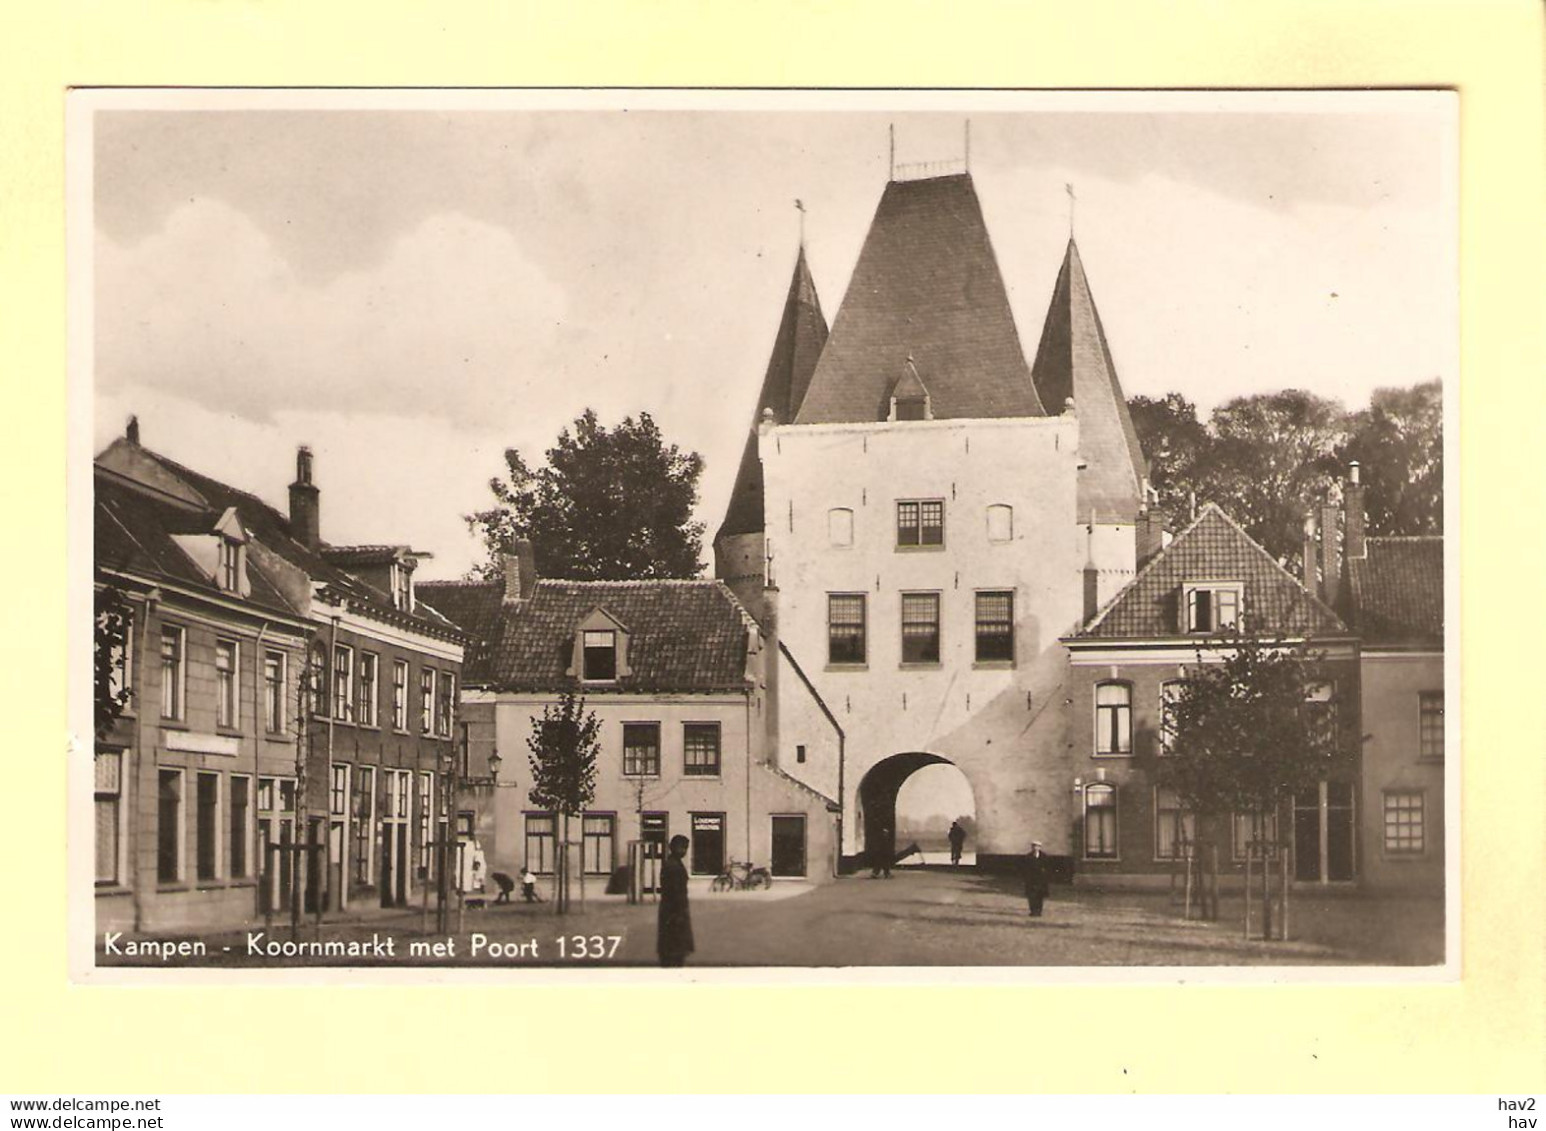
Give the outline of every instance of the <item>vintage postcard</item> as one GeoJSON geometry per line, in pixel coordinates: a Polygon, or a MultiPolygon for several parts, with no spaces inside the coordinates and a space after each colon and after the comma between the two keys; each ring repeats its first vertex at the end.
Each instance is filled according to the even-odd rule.
{"type": "Polygon", "coordinates": [[[1457,100],[1450,91],[1196,93],[81,90],[69,103],[76,648],[70,839],[74,976],[88,981],[799,978],[1202,980],[1452,979],[1458,974],[1459,721],[1456,711],[1457,100]]]}

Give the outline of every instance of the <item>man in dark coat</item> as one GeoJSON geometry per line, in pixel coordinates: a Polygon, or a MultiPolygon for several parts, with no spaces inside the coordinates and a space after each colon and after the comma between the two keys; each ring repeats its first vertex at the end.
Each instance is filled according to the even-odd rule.
{"type": "Polygon", "coordinates": [[[1025,892],[1031,917],[1041,917],[1045,900],[1049,892],[1050,882],[1049,860],[1043,852],[1041,842],[1033,842],[1025,861],[1024,870],[1025,892]]]}
{"type": "Polygon", "coordinates": [[[951,826],[948,835],[951,852],[951,862],[953,866],[959,865],[961,858],[966,837],[966,833],[959,821],[954,821],[951,826]]]}
{"type": "Polygon", "coordinates": [[[871,851],[871,878],[892,878],[891,869],[895,853],[895,840],[889,824],[883,824],[879,829],[875,845],[871,851]]]}
{"type": "Polygon", "coordinates": [[[686,957],[694,951],[694,942],[688,903],[688,875],[683,859],[690,843],[687,837],[680,834],[671,838],[668,856],[662,865],[659,882],[660,894],[657,940],[657,949],[660,965],[664,967],[682,967],[686,957]]]}

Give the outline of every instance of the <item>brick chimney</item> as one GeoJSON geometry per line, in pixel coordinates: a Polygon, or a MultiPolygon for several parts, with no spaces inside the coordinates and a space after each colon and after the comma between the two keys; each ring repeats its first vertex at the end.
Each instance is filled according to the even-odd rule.
{"type": "Polygon", "coordinates": [[[1303,526],[1302,581],[1305,588],[1313,595],[1319,595],[1317,560],[1316,518],[1313,510],[1306,513],[1303,526]]]}
{"type": "Polygon", "coordinates": [[[1366,557],[1364,490],[1361,480],[1361,470],[1358,462],[1354,461],[1349,464],[1348,477],[1344,492],[1344,554],[1348,560],[1362,559],[1366,557]]]}
{"type": "Polygon", "coordinates": [[[289,514],[292,536],[315,553],[321,548],[319,490],[312,481],[312,452],[308,446],[303,445],[298,448],[296,479],[289,487],[289,514]]]}
{"type": "Polygon", "coordinates": [[[1340,589],[1341,573],[1340,550],[1338,535],[1338,508],[1333,504],[1327,503],[1322,508],[1321,531],[1321,555],[1322,587],[1319,595],[1326,603],[1335,605],[1340,589]]]}
{"type": "Polygon", "coordinates": [[[127,422],[126,431],[125,435],[128,442],[135,445],[140,445],[140,428],[137,415],[130,415],[127,422]]]}
{"type": "Polygon", "coordinates": [[[1163,520],[1153,509],[1146,507],[1140,513],[1137,520],[1135,535],[1136,541],[1136,567],[1141,568],[1164,547],[1164,537],[1165,533],[1163,520]]]}
{"type": "Polygon", "coordinates": [[[516,539],[513,544],[514,552],[501,554],[500,560],[503,578],[503,602],[513,603],[530,598],[537,581],[533,545],[529,539],[516,539]]]}

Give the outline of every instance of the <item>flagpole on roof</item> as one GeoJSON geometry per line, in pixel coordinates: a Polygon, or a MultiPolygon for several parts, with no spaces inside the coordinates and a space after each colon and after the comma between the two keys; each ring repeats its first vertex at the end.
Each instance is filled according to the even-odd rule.
{"type": "Polygon", "coordinates": [[[889,143],[889,158],[888,181],[895,180],[895,138],[894,123],[888,125],[889,143]]]}
{"type": "Polygon", "coordinates": [[[970,170],[971,135],[970,132],[970,120],[969,118],[964,121],[964,169],[968,174],[970,170]]]}

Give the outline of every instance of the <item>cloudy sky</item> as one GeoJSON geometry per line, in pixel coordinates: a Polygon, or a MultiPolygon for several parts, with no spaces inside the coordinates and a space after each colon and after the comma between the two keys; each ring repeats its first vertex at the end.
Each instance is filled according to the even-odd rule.
{"type": "Polygon", "coordinates": [[[1441,96],[1358,96],[1234,106],[1224,94],[1146,108],[1133,98],[956,105],[947,110],[887,109],[881,96],[812,111],[810,97],[787,109],[690,112],[615,93],[612,108],[238,109],[213,109],[99,110],[94,117],[94,445],[100,450],[136,412],[145,444],[283,504],[298,442],[315,448],[326,540],[407,542],[437,554],[426,575],[460,576],[479,555],[459,516],[482,505],[508,445],[537,456],[588,405],[606,421],[649,410],[671,439],[706,456],[700,517],[717,527],[776,327],[799,239],[795,198],[805,201],[807,253],[828,320],[834,317],[888,172],[888,125],[895,124],[897,162],[959,158],[971,118],[971,168],[1026,348],[1033,351],[1070,227],[1066,183],[1075,185],[1077,238],[1127,394],[1179,391],[1206,409],[1231,396],[1297,385],[1357,406],[1377,387],[1451,375],[1455,342],[1452,106],[1441,96]]]}

